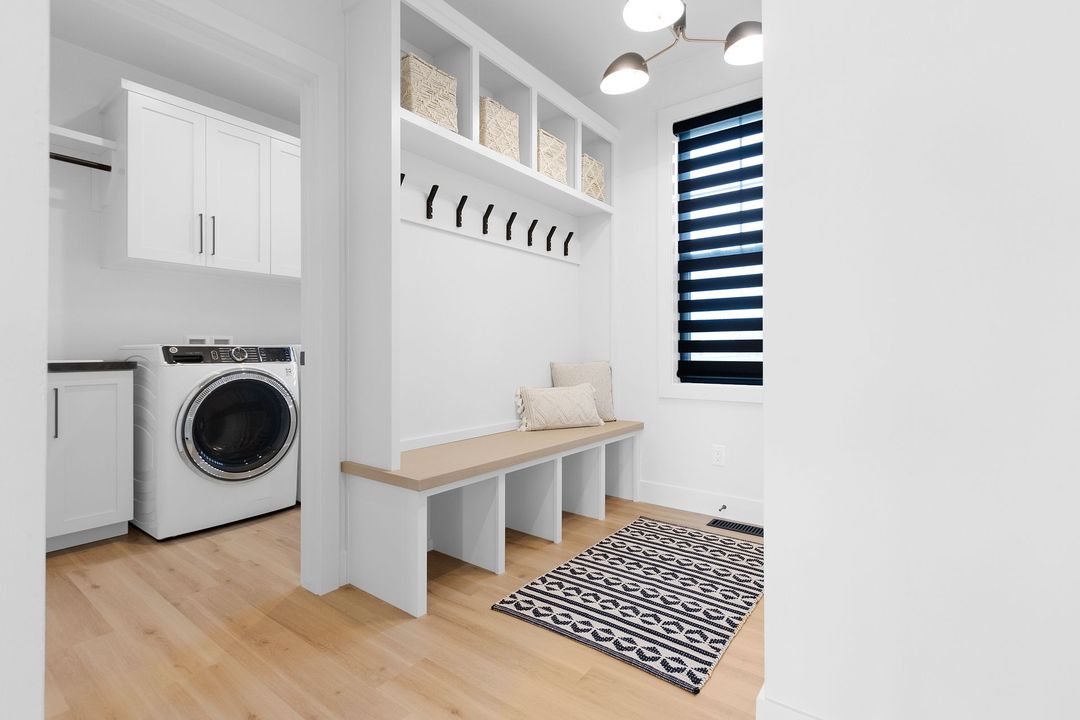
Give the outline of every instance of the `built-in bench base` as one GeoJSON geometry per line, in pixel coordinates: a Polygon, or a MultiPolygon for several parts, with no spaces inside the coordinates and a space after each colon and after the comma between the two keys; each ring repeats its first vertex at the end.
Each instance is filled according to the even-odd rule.
{"type": "Polygon", "coordinates": [[[430,548],[498,574],[504,573],[506,527],[555,542],[561,542],[563,510],[603,520],[606,494],[636,500],[640,474],[640,439],[643,423],[619,421],[601,427],[524,433],[511,431],[402,453],[402,469],[393,472],[349,462],[341,464],[346,477],[348,525],[347,582],[417,617],[426,614],[427,584],[427,553],[430,548]]]}

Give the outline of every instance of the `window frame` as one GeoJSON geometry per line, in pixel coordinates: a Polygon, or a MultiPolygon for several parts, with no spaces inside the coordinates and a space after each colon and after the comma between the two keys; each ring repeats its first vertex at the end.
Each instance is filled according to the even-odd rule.
{"type": "Polygon", "coordinates": [[[706,113],[763,97],[762,80],[756,80],[659,110],[657,116],[657,230],[656,234],[657,270],[657,322],[656,335],[659,396],[664,398],[756,403],[763,403],[763,385],[738,385],[695,383],[682,383],[677,376],[679,334],[677,328],[679,314],[677,308],[678,294],[676,206],[673,164],[674,139],[671,129],[674,123],[699,116],[706,113]]]}

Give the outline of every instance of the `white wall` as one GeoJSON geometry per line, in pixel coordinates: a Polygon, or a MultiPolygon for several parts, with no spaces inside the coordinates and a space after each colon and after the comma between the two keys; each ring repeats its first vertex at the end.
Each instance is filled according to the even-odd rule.
{"type": "MultiPolygon", "coordinates": [[[[50,163],[50,212],[49,357],[55,359],[114,358],[118,347],[129,343],[181,343],[186,335],[215,333],[230,335],[244,344],[298,343],[300,336],[300,283],[238,274],[216,275],[187,271],[140,268],[108,269],[101,266],[103,239],[102,209],[92,185],[103,180],[96,171],[54,161],[50,163]]],[[[99,103],[118,87],[122,76],[296,135],[296,126],[67,43],[52,40],[52,123],[100,135],[99,103]]]]}
{"type": "Polygon", "coordinates": [[[766,680],[758,717],[768,720],[814,717],[829,720],[1061,719],[1080,717],[1080,688],[1075,679],[1080,584],[1077,459],[1079,385],[1077,331],[1080,206],[1077,202],[1080,112],[1075,86],[1075,5],[1039,0],[1028,4],[826,1],[813,3],[767,2],[765,91],[768,230],[768,338],[765,433],[768,542],[766,680]],[[1021,31],[1037,17],[1037,32],[1021,31]]]}
{"type": "Polygon", "coordinates": [[[4,392],[4,411],[0,416],[0,498],[0,549],[4,554],[0,567],[0,696],[5,718],[37,718],[43,716],[44,668],[45,408],[47,234],[48,68],[48,4],[33,0],[11,0],[0,4],[0,78],[5,92],[5,111],[0,118],[0,128],[8,140],[3,151],[4,170],[0,177],[0,209],[5,225],[2,244],[6,258],[0,264],[0,331],[10,345],[0,357],[0,370],[7,382],[4,392]]]}
{"type": "MultiPolygon", "coordinates": [[[[167,77],[53,37],[50,46],[50,115],[52,124],[97,135],[102,133],[102,117],[99,111],[101,104],[119,89],[119,79],[128,79],[282,132],[299,137],[300,131],[299,125],[202,90],[172,77],[167,77]]],[[[295,105],[299,116],[299,94],[296,90],[295,105]]],[[[176,73],[184,73],[181,66],[176,73]]]]}
{"type": "MultiPolygon", "coordinates": [[[[404,154],[402,169],[407,177],[401,193],[402,216],[423,221],[423,225],[402,221],[399,232],[400,310],[401,431],[404,449],[516,427],[514,392],[518,386],[550,386],[549,362],[580,360],[581,267],[545,256],[546,234],[556,224],[552,255],[562,257],[562,241],[572,229],[571,258],[579,261],[579,254],[595,238],[574,218],[412,154],[404,154]],[[495,204],[490,220],[490,236],[498,242],[468,238],[440,228],[454,229],[456,206],[462,194],[469,195],[463,214],[463,229],[480,235],[486,204],[495,204]],[[439,184],[432,222],[424,219],[426,194],[432,184],[439,184]],[[532,253],[526,250],[527,229],[533,218],[539,219],[532,253]],[[505,225],[511,212],[517,211],[511,243],[505,243],[505,225]]],[[[607,264],[605,255],[596,264],[607,264]]]]}
{"type": "Polygon", "coordinates": [[[344,61],[345,45],[344,17],[342,12],[343,0],[209,0],[235,14],[256,23],[281,36],[311,51],[340,63],[344,61]]]}
{"type": "Polygon", "coordinates": [[[758,522],[762,521],[762,404],[660,398],[657,367],[657,234],[657,111],[760,77],[760,66],[737,68],[725,65],[719,52],[710,52],[677,63],[670,56],[652,66],[650,84],[637,93],[621,96],[592,95],[585,101],[618,126],[623,136],[616,155],[615,194],[617,211],[612,241],[614,260],[612,291],[615,397],[618,416],[644,421],[642,500],[714,515],[722,503],[730,506],[723,516],[758,522]],[[722,467],[712,465],[712,444],[725,445],[728,463],[722,467]]]}

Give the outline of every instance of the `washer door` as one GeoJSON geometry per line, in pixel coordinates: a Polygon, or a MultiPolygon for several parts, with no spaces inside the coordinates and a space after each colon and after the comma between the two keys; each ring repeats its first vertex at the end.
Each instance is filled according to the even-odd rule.
{"type": "Polygon", "coordinates": [[[256,477],[271,470],[287,453],[295,437],[297,421],[295,402],[289,390],[274,376],[260,370],[237,370],[217,375],[192,393],[181,409],[177,424],[177,442],[182,457],[196,469],[216,479],[228,481],[241,481],[256,477]]]}

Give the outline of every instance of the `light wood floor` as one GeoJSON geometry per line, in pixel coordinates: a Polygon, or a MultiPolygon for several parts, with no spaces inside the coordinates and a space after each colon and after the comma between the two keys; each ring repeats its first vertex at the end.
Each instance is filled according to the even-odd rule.
{"type": "Polygon", "coordinates": [[[692,719],[751,718],[763,675],[763,610],[759,604],[698,697],[576,642],[489,609],[491,603],[642,515],[694,526],[702,524],[702,516],[608,498],[606,522],[567,514],[561,546],[509,531],[506,575],[498,576],[431,552],[428,616],[417,620],[350,586],[319,598],[298,587],[299,509],[160,543],[133,529],[127,537],[53,555],[47,560],[47,646],[46,715],[50,718],[210,718],[367,718],[376,719],[485,718],[692,719]]]}

